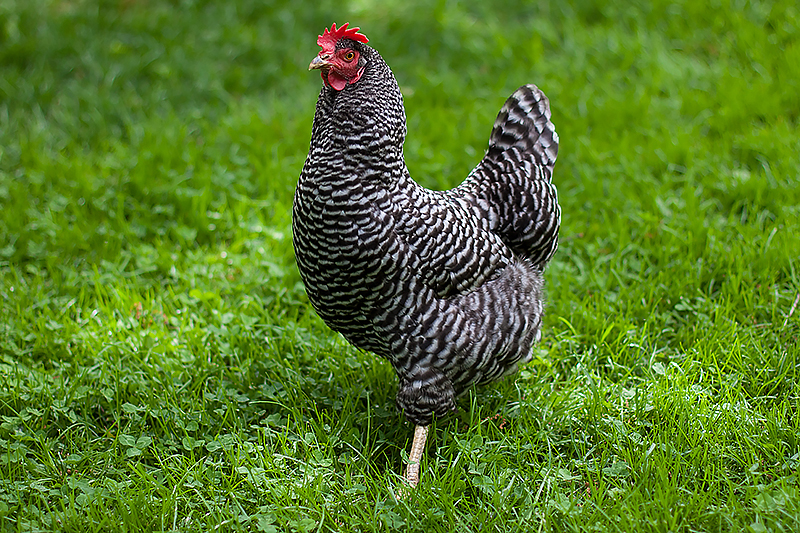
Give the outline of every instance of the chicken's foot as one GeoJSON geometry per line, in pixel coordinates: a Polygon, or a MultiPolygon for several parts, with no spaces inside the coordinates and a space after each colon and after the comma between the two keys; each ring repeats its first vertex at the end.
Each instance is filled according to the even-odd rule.
{"type": "Polygon", "coordinates": [[[428,433],[428,426],[423,426],[417,425],[415,428],[414,436],[408,458],[408,462],[406,472],[404,477],[409,486],[413,488],[418,485],[420,476],[420,464],[424,449],[428,433]]]}

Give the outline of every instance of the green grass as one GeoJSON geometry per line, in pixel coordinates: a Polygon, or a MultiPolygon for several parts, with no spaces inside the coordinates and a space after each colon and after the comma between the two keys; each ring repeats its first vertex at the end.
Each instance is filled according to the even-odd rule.
{"type": "Polygon", "coordinates": [[[800,360],[800,173],[800,12],[794,2],[581,2],[327,1],[300,8],[296,2],[104,1],[9,0],[0,4],[0,530],[5,531],[659,531],[795,531],[800,529],[800,360]],[[422,467],[422,485],[402,502],[394,498],[411,429],[394,408],[395,378],[388,364],[349,346],[311,311],[294,263],[290,226],[292,193],[306,153],[320,76],[305,70],[318,49],[315,36],[333,21],[359,24],[392,67],[406,96],[409,132],[405,153],[413,176],[429,188],[456,185],[481,156],[495,115],[507,95],[523,83],[536,82],[550,98],[561,145],[555,176],[564,215],[560,250],[547,274],[549,303],[545,335],[531,363],[511,379],[470,392],[456,417],[436,422],[422,467]]]}

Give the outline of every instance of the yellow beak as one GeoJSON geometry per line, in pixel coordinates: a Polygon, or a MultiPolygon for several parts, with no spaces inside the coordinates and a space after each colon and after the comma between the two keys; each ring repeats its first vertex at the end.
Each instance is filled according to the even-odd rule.
{"type": "Polygon", "coordinates": [[[317,69],[321,69],[329,66],[332,64],[328,61],[329,55],[323,58],[322,55],[317,55],[311,62],[309,66],[309,70],[317,69]]]}

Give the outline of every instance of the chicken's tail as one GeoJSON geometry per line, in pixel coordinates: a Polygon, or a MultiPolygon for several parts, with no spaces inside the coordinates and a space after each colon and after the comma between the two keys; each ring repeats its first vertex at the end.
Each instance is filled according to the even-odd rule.
{"type": "Polygon", "coordinates": [[[543,267],[556,251],[561,211],[558,203],[556,187],[552,182],[552,174],[558,151],[558,136],[550,119],[551,114],[548,98],[535,85],[530,84],[519,88],[508,98],[498,115],[492,130],[486,155],[461,185],[448,193],[467,209],[484,228],[497,234],[517,255],[543,267]]]}
{"type": "Polygon", "coordinates": [[[504,152],[512,148],[518,148],[524,153],[532,154],[536,162],[547,171],[547,179],[551,178],[558,151],[559,138],[550,119],[551,115],[549,100],[537,86],[529,84],[519,88],[506,100],[495,121],[489,140],[489,147],[487,155],[491,157],[492,152],[504,152]]]}

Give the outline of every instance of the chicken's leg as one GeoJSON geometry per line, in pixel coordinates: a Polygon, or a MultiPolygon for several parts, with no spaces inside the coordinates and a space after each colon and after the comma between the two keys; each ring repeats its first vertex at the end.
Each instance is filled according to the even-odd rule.
{"type": "Polygon", "coordinates": [[[419,481],[420,473],[420,462],[423,454],[428,432],[428,426],[417,425],[415,428],[414,436],[408,458],[408,463],[405,475],[405,480],[411,488],[416,487],[419,481]]]}

